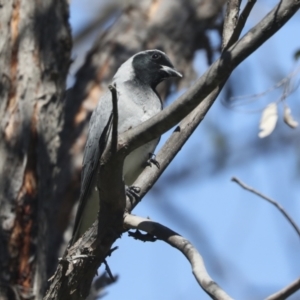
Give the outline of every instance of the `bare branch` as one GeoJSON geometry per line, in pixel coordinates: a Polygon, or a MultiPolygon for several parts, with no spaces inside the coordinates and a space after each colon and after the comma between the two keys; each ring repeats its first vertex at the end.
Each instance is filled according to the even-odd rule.
{"type": "Polygon", "coordinates": [[[192,111],[210,93],[229,76],[233,69],[239,65],[243,60],[251,54],[276,32],[296,13],[300,6],[300,1],[282,0],[269,14],[254,27],[241,39],[227,50],[222,53],[220,58],[206,71],[190,89],[173,103],[157,115],[138,126],[127,131],[119,136],[119,143],[120,147],[127,147],[128,153],[140,146],[158,137],[165,132],[173,127],[192,111]]]}
{"type": "Polygon", "coordinates": [[[118,98],[117,93],[116,84],[112,85],[108,85],[110,86],[108,87],[110,90],[112,95],[113,117],[112,132],[112,136],[111,147],[112,153],[116,153],[117,149],[118,133],[118,98]]]}
{"type": "Polygon", "coordinates": [[[146,167],[144,171],[140,175],[134,183],[133,185],[140,187],[139,199],[133,199],[126,202],[126,207],[127,211],[131,212],[138,203],[152,187],[159,178],[160,176],[172,161],[185,143],[189,138],[194,131],[204,118],[207,112],[219,94],[223,87],[223,85],[220,85],[206,98],[200,104],[195,110],[191,113],[179,124],[170,137],[161,149],[156,156],[156,160],[159,162],[160,168],[154,168],[151,166],[146,167]]]}
{"type": "Polygon", "coordinates": [[[222,48],[223,50],[229,47],[230,45],[230,41],[236,29],[237,24],[238,22],[241,0],[228,0],[227,3],[226,13],[224,21],[222,39],[222,48]]]}
{"type": "Polygon", "coordinates": [[[284,216],[293,227],[296,231],[299,237],[300,237],[300,230],[297,225],[289,215],[284,209],[281,205],[274,200],[268,197],[257,191],[253,188],[240,181],[240,180],[235,177],[234,176],[231,180],[234,182],[236,182],[238,184],[243,188],[251,192],[267,201],[276,207],[284,216]]]}
{"type": "Polygon", "coordinates": [[[248,1],[242,12],[239,17],[238,22],[234,31],[227,46],[225,47],[229,47],[236,42],[236,41],[239,37],[241,33],[250,14],[250,13],[256,2],[256,0],[248,0],[248,1]]]}
{"type": "Polygon", "coordinates": [[[298,278],[292,283],[286,287],[279,291],[273,294],[266,298],[266,300],[284,300],[286,299],[300,289],[300,278],[298,278]]]}
{"type": "Polygon", "coordinates": [[[124,214],[124,226],[128,228],[142,230],[157,237],[159,239],[164,241],[184,254],[190,263],[195,277],[198,283],[208,295],[209,295],[214,299],[222,300],[233,299],[225,293],[212,279],[207,272],[205,267],[204,262],[201,256],[197,250],[189,241],[172,230],[158,223],[145,218],[143,218],[129,214],[124,214]]]}
{"type": "MultiPolygon", "coordinates": [[[[284,92],[276,102],[277,103],[284,100],[298,88],[298,85],[292,88],[288,88],[291,84],[292,79],[296,77],[300,71],[300,67],[299,66],[296,68],[286,76],[267,89],[261,92],[254,94],[245,95],[232,97],[230,98],[231,102],[232,105],[236,99],[238,102],[231,106],[226,103],[222,104],[226,105],[231,108],[235,108],[235,107],[247,104],[254,101],[259,98],[264,96],[279,88],[281,88],[284,90],[288,90],[284,92]]],[[[258,111],[262,111],[264,109],[262,109],[258,111]]]]}

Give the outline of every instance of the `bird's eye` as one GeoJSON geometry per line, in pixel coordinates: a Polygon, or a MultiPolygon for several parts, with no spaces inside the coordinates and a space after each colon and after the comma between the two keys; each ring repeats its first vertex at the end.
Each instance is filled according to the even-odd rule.
{"type": "Polygon", "coordinates": [[[156,53],[152,55],[152,58],[155,59],[155,60],[160,58],[160,55],[156,53]]]}

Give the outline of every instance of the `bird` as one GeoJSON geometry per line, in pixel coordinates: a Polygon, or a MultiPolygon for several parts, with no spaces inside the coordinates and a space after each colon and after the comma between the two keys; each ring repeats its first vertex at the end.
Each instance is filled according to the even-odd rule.
{"type": "MultiPolygon", "coordinates": [[[[122,133],[129,129],[138,125],[152,117],[161,111],[163,107],[161,99],[156,90],[157,85],[164,80],[169,78],[176,77],[182,78],[182,74],[175,69],[171,61],[165,53],[159,50],[154,49],[139,52],[131,57],[120,66],[112,80],[112,85],[116,85],[118,102],[118,133],[122,133]]],[[[93,223],[96,220],[99,208],[99,193],[97,189],[97,171],[99,167],[99,161],[105,147],[105,140],[104,136],[107,129],[107,125],[112,114],[112,96],[108,88],[107,91],[100,99],[90,119],[88,135],[83,157],[83,165],[81,175],[81,187],[77,212],[71,241],[71,245],[75,243],[78,239],[93,223]]],[[[123,178],[126,186],[130,187],[143,170],[150,156],[154,151],[160,139],[158,138],[143,145],[129,153],[124,161],[123,168],[123,178]]]]}

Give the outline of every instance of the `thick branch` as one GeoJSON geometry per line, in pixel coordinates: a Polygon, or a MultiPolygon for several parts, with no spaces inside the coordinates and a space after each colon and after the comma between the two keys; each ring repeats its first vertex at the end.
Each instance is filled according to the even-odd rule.
{"type": "Polygon", "coordinates": [[[293,220],[280,204],[274,200],[268,197],[257,191],[253,188],[240,181],[240,180],[235,177],[234,176],[231,180],[234,182],[235,182],[241,186],[242,188],[247,190],[251,192],[265,200],[275,206],[284,216],[292,226],[294,228],[300,238],[300,230],[296,223],[293,220]]]}
{"type": "Polygon", "coordinates": [[[140,146],[158,137],[165,132],[170,129],[186,116],[211,92],[232,72],[235,67],[236,67],[259,47],[285,24],[296,12],[300,6],[300,1],[296,0],[292,1],[288,0],[282,0],[268,15],[253,28],[239,41],[221,54],[221,56],[188,91],[168,107],[152,118],[140,125],[124,133],[119,136],[119,144],[122,147],[127,146],[128,153],[140,146]]]}
{"type": "Polygon", "coordinates": [[[140,187],[139,199],[130,199],[132,200],[127,199],[126,209],[131,212],[138,203],[152,187],[175,157],[185,143],[187,141],[194,131],[204,118],[209,109],[219,94],[223,87],[223,85],[220,85],[190,114],[179,124],[170,137],[156,156],[156,160],[160,163],[160,168],[153,167],[152,165],[145,168],[145,169],[136,180],[133,185],[140,187]]]}
{"type": "Polygon", "coordinates": [[[172,230],[156,222],[151,221],[151,220],[128,214],[124,215],[124,226],[128,228],[142,230],[155,236],[159,239],[164,241],[184,254],[190,263],[192,267],[193,273],[198,283],[203,289],[206,293],[212,297],[212,299],[226,300],[233,299],[225,293],[212,279],[207,272],[205,267],[204,262],[201,256],[197,250],[189,241],[172,230]]]}

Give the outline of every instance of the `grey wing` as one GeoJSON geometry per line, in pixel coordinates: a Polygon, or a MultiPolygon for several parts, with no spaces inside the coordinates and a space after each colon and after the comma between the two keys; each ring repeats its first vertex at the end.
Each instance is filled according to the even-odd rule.
{"type": "Polygon", "coordinates": [[[88,136],[84,152],[83,160],[83,164],[81,176],[81,186],[79,204],[76,216],[75,221],[73,232],[73,238],[75,233],[80,222],[82,212],[84,210],[88,195],[91,188],[91,183],[94,176],[96,176],[99,161],[105,147],[111,123],[112,115],[112,111],[111,94],[108,90],[100,99],[98,104],[91,117],[89,128],[88,136]]]}

